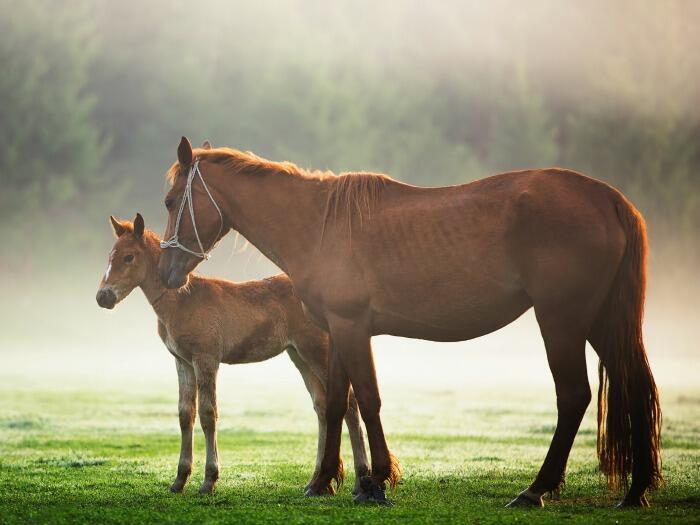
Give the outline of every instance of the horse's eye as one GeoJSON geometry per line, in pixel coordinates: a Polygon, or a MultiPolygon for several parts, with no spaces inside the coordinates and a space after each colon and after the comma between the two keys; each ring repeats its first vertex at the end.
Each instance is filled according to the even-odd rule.
{"type": "Polygon", "coordinates": [[[165,206],[167,210],[170,210],[174,203],[174,199],[169,197],[170,198],[166,198],[165,202],[165,206]]]}
{"type": "Polygon", "coordinates": [[[126,264],[131,263],[134,259],[134,255],[130,254],[126,255],[123,260],[126,264]]]}

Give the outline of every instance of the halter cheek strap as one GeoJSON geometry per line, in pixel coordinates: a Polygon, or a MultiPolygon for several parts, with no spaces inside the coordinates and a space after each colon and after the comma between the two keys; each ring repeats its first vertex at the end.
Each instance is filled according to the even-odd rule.
{"type": "Polygon", "coordinates": [[[223,215],[206,184],[199,168],[199,161],[195,161],[189,173],[181,201],[176,220],[173,236],[170,239],[159,242],[162,249],[171,248],[178,248],[197,257],[207,260],[210,257],[209,252],[214,248],[215,244],[209,249],[205,251],[196,226],[192,192],[192,185],[196,176],[198,176],[206,192],[220,217],[220,226],[215,239],[218,239],[223,227],[223,215]],[[178,236],[180,224],[185,205],[187,203],[194,232],[200,251],[198,252],[194,251],[180,243],[178,236]]]}

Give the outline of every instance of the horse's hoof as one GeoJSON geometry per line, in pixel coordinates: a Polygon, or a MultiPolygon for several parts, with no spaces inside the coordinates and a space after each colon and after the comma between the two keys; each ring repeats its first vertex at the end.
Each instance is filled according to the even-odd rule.
{"type": "Polygon", "coordinates": [[[638,508],[648,508],[650,505],[645,495],[643,494],[637,497],[628,495],[616,506],[617,509],[638,508]]]}
{"type": "Polygon", "coordinates": [[[386,498],[385,489],[368,476],[366,476],[361,478],[359,484],[359,492],[353,497],[353,501],[357,504],[375,504],[379,506],[393,507],[395,504],[386,498]]]}
{"type": "Polygon", "coordinates": [[[527,491],[523,491],[514,499],[505,506],[507,508],[522,508],[545,507],[541,496],[537,496],[527,491]]]}

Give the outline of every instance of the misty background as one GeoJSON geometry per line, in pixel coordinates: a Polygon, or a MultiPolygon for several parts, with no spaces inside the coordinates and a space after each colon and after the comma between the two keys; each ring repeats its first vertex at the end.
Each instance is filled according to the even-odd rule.
{"type": "MultiPolygon", "coordinates": [[[[691,1],[514,1],[466,2],[372,1],[334,2],[279,0],[272,2],[96,1],[0,1],[0,381],[30,388],[48,386],[71,388],[126,384],[131,388],[161,383],[175,389],[174,364],[156,334],[156,318],[138,289],[113,311],[100,310],[93,299],[113,241],[108,215],[130,218],[141,211],[148,227],[162,234],[165,221],[165,172],[174,159],[181,134],[197,145],[206,140],[310,168],[343,171],[378,171],[417,185],[459,184],[507,170],[560,165],[606,181],[623,191],[646,216],[651,244],[649,290],[645,331],[650,360],[661,389],[698,387],[700,257],[700,3],[691,1]]],[[[442,344],[383,337],[373,339],[380,381],[387,396],[424,389],[469,389],[471,385],[552,386],[543,345],[531,311],[496,334],[464,343],[442,344]]],[[[198,271],[238,281],[270,275],[280,271],[243,240],[230,236],[198,271]]],[[[260,365],[224,367],[221,381],[263,388],[272,384],[305,395],[300,378],[285,356],[260,365]]],[[[589,352],[590,382],[595,385],[596,356],[589,352]]]]}

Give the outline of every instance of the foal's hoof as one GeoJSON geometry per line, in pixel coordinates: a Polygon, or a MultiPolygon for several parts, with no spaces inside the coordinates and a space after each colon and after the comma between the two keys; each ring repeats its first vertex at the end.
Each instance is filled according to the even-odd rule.
{"type": "Polygon", "coordinates": [[[206,481],[204,481],[199,490],[199,494],[202,495],[209,495],[213,493],[214,489],[214,483],[206,481]]]}
{"type": "Polygon", "coordinates": [[[527,490],[521,492],[518,496],[505,506],[507,508],[523,508],[544,507],[542,497],[535,494],[527,490]]]}
{"type": "Polygon", "coordinates": [[[331,486],[329,485],[320,489],[310,484],[304,490],[304,497],[317,497],[329,495],[334,495],[334,492],[331,486]]]}
{"type": "Polygon", "coordinates": [[[637,497],[628,495],[616,506],[617,509],[638,508],[648,508],[650,505],[645,495],[643,494],[637,497]]]}
{"type": "Polygon", "coordinates": [[[187,480],[186,479],[184,480],[176,479],[171,486],[169,490],[173,493],[179,493],[183,491],[185,485],[187,480]]]}
{"type": "Polygon", "coordinates": [[[381,506],[391,507],[395,505],[388,498],[387,500],[384,487],[378,484],[368,476],[360,478],[359,489],[357,494],[353,497],[353,501],[357,504],[375,504],[381,506]]]}

